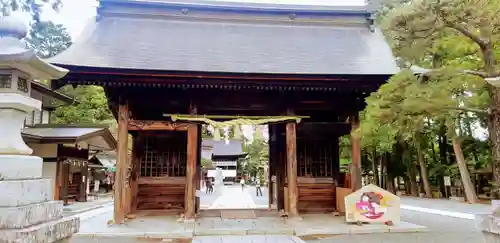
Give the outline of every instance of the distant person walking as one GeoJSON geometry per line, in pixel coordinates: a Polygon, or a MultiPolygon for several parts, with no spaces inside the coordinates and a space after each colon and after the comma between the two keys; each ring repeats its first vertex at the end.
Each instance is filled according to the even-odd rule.
{"type": "Polygon", "coordinates": [[[244,190],[245,182],[244,178],[242,177],[240,181],[242,192],[244,190]]]}
{"type": "Polygon", "coordinates": [[[210,178],[209,178],[205,181],[206,189],[206,193],[212,193],[213,191],[213,184],[210,178]]]}
{"type": "Polygon", "coordinates": [[[256,196],[259,196],[259,192],[261,197],[262,196],[262,192],[261,187],[260,179],[257,179],[255,183],[256,189],[256,196]]]}
{"type": "Polygon", "coordinates": [[[105,179],[104,180],[104,184],[106,192],[107,193],[112,189],[111,184],[111,179],[109,175],[106,175],[105,179]]]}

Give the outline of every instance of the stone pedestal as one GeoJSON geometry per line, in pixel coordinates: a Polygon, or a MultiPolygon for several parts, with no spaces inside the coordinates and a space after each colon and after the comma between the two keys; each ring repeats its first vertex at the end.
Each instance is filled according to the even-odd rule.
{"type": "Polygon", "coordinates": [[[0,94],[0,124],[3,130],[0,145],[0,242],[5,243],[50,243],[67,238],[76,232],[79,227],[79,218],[63,219],[63,205],[61,201],[53,201],[51,179],[42,179],[42,170],[43,162],[42,158],[28,155],[33,151],[22,141],[21,132],[24,119],[28,111],[41,107],[40,102],[24,95],[12,94],[0,94]]]}
{"type": "Polygon", "coordinates": [[[68,238],[79,229],[79,218],[63,219],[63,203],[59,201],[52,201],[52,185],[50,180],[42,178],[43,159],[31,155],[33,150],[26,145],[21,135],[27,113],[41,108],[41,101],[31,98],[31,82],[35,79],[46,80],[62,78],[69,71],[52,65],[43,61],[31,50],[27,49],[21,39],[25,37],[28,31],[27,26],[22,21],[11,16],[0,16],[0,125],[1,129],[0,138],[0,243],[50,243],[68,238]]]}
{"type": "Polygon", "coordinates": [[[478,215],[475,215],[475,224],[477,229],[481,230],[485,238],[485,242],[488,243],[500,243],[500,216],[496,216],[492,214],[482,214],[478,215]]]}
{"type": "Polygon", "coordinates": [[[475,224],[478,229],[482,231],[485,238],[485,243],[500,243],[500,200],[492,200],[491,205],[492,203],[492,213],[488,214],[481,214],[475,215],[475,224]]]}

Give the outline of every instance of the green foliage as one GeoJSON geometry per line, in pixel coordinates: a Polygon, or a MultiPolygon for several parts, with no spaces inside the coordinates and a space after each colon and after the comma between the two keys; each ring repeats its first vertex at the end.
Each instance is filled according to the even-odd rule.
{"type": "Polygon", "coordinates": [[[50,5],[54,10],[58,10],[62,5],[62,0],[0,0],[0,12],[2,16],[10,15],[10,13],[18,11],[29,12],[32,16],[36,23],[40,20],[40,16],[43,6],[50,5]]]}
{"type": "Polygon", "coordinates": [[[246,164],[244,170],[247,173],[252,176],[258,175],[262,167],[268,164],[269,158],[269,151],[267,142],[263,139],[258,136],[253,135],[255,136],[251,143],[244,144],[243,150],[248,154],[246,164]]]}
{"type": "Polygon", "coordinates": [[[61,91],[77,98],[78,103],[68,106],[58,107],[54,113],[53,122],[60,124],[69,124],[73,123],[82,124],[89,124],[102,123],[114,119],[108,108],[107,99],[102,87],[96,86],[80,86],[76,88],[65,86],[61,91]]]}
{"type": "MultiPolygon", "coordinates": [[[[108,124],[112,126],[116,123],[108,108],[107,99],[102,87],[94,86],[81,86],[74,88],[70,86],[65,86],[60,91],[74,98],[77,102],[71,105],[58,107],[53,114],[52,119],[53,123],[62,124],[108,124]]],[[[34,22],[28,36],[25,40],[27,46],[36,51],[41,57],[46,58],[54,56],[63,51],[71,45],[71,39],[65,28],[61,25],[57,25],[51,22],[34,22]]],[[[44,84],[48,81],[42,81],[44,84]]]]}
{"type": "Polygon", "coordinates": [[[205,158],[201,158],[201,166],[206,169],[208,168],[212,168],[214,167],[213,162],[212,160],[205,158]]]}
{"type": "Polygon", "coordinates": [[[481,68],[484,60],[479,51],[479,39],[485,40],[489,38],[493,40],[498,39],[500,22],[500,16],[498,15],[499,3],[493,0],[421,0],[414,1],[410,4],[403,4],[388,11],[381,22],[386,34],[391,37],[394,53],[400,58],[409,63],[430,67],[435,67],[436,62],[441,65],[451,65],[456,64],[472,69],[477,69],[481,68]]]}
{"type": "MultiPolygon", "coordinates": [[[[416,148],[420,147],[431,178],[436,183],[439,175],[457,176],[459,171],[450,154],[452,151],[450,143],[446,136],[451,137],[459,136],[463,138],[463,152],[470,169],[483,167],[489,158],[489,143],[476,140],[473,136],[473,124],[486,125],[487,110],[490,100],[491,88],[482,78],[499,74],[498,69],[500,27],[500,2],[491,0],[421,0],[417,1],[391,0],[383,6],[378,19],[398,61],[403,68],[402,72],[394,76],[376,92],[366,99],[367,107],[361,114],[361,125],[355,135],[360,136],[365,154],[363,158],[373,161],[372,151],[382,154],[388,152],[392,154],[390,169],[391,173],[409,172],[405,167],[417,165],[416,148]],[[421,75],[416,75],[406,68],[414,65],[430,69],[431,72],[421,75]]],[[[405,178],[411,174],[404,173],[405,178]]]]}
{"type": "Polygon", "coordinates": [[[36,50],[38,56],[43,58],[47,58],[52,57],[66,49],[72,44],[70,36],[66,30],[62,25],[58,24],[49,21],[47,22],[33,22],[29,33],[25,40],[27,44],[28,48],[36,50]]]}

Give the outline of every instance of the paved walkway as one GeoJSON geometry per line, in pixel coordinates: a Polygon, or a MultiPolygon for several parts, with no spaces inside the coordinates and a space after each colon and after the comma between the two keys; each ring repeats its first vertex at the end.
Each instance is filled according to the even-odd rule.
{"type": "MultiPolygon", "coordinates": [[[[251,195],[249,194],[251,189],[248,187],[242,190],[240,185],[236,185],[232,186],[227,186],[222,190],[221,195],[207,208],[212,209],[247,209],[258,208],[257,204],[254,201],[251,195]]],[[[203,205],[203,195],[201,199],[203,205]]]]}
{"type": "Polygon", "coordinates": [[[112,196],[106,196],[99,199],[85,202],[75,202],[69,205],[64,206],[63,211],[64,209],[64,214],[68,216],[78,214],[97,209],[113,204],[113,200],[112,196]]]}
{"type": "Polygon", "coordinates": [[[446,199],[431,199],[427,198],[405,197],[401,197],[401,209],[433,214],[463,219],[473,220],[476,214],[486,214],[491,212],[491,206],[482,204],[469,204],[450,200],[446,199]]]}
{"type": "Polygon", "coordinates": [[[211,236],[205,236],[195,237],[191,243],[304,243],[306,242],[297,237],[293,236],[288,236],[258,235],[253,236],[215,236],[217,237],[211,236]]]}

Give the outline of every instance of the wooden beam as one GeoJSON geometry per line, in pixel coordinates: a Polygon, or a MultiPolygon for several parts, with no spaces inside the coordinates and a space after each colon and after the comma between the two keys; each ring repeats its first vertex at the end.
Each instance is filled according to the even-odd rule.
{"type": "Polygon", "coordinates": [[[198,128],[196,124],[190,124],[187,130],[187,155],[186,178],[185,201],[185,211],[184,215],[185,219],[190,219],[194,218],[195,214],[195,196],[196,184],[195,186],[196,178],[197,151],[198,133],[198,128]]]}
{"type": "Polygon", "coordinates": [[[128,186],[126,182],[127,177],[128,163],[127,164],[128,156],[128,130],[127,130],[129,122],[129,113],[127,104],[121,104],[118,108],[118,137],[117,158],[114,189],[114,223],[119,224],[124,223],[125,215],[126,214],[124,205],[129,202],[124,202],[125,198],[125,186],[128,186]]]}
{"type": "Polygon", "coordinates": [[[296,123],[286,123],[286,140],[287,162],[287,180],[288,192],[289,216],[294,217],[299,216],[298,209],[298,199],[297,176],[297,164],[296,151],[297,153],[296,144],[296,123]]]}
{"type": "Polygon", "coordinates": [[[188,125],[190,124],[186,123],[179,123],[167,121],[163,121],[143,120],[129,120],[128,123],[128,130],[130,131],[145,130],[156,130],[177,131],[187,131],[188,125]]]}
{"type": "Polygon", "coordinates": [[[350,180],[351,190],[355,191],[360,189],[362,184],[361,181],[361,151],[360,138],[354,135],[354,133],[359,127],[359,120],[357,116],[351,119],[352,130],[351,131],[351,148],[352,162],[349,169],[350,173],[350,180]]]}

